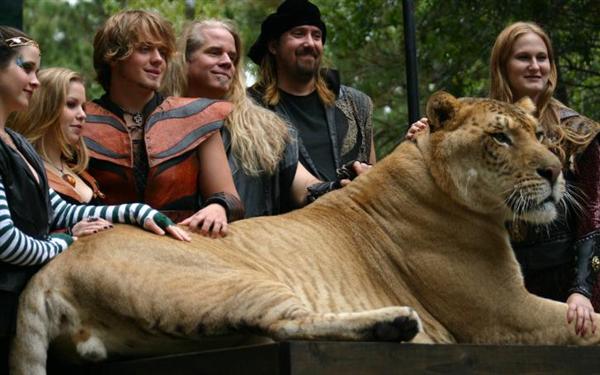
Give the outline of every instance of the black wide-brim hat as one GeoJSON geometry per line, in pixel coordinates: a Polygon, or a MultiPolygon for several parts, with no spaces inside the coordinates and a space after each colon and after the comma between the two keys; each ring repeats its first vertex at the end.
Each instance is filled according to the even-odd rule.
{"type": "Polygon", "coordinates": [[[248,53],[249,58],[258,65],[260,65],[264,57],[268,52],[268,44],[271,40],[276,39],[285,32],[297,26],[306,25],[318,26],[322,33],[322,42],[325,43],[326,37],[326,25],[322,22],[320,12],[318,7],[307,0],[286,0],[278,7],[276,12],[269,15],[263,22],[261,26],[261,32],[257,40],[251,47],[248,53]]]}

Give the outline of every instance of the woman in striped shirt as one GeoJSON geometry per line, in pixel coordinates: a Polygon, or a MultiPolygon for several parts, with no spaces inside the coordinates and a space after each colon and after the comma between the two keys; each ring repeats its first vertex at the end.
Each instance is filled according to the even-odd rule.
{"type": "Polygon", "coordinates": [[[163,215],[144,204],[129,204],[114,206],[87,206],[67,203],[49,187],[43,163],[31,145],[19,134],[5,127],[9,114],[27,109],[33,92],[39,87],[37,72],[40,65],[40,51],[37,43],[21,31],[0,25],[0,371],[5,365],[8,339],[14,333],[17,301],[20,293],[31,276],[45,263],[66,249],[76,239],[66,234],[49,234],[52,229],[70,226],[86,218],[93,221],[100,217],[111,222],[136,224],[158,234],[168,233],[178,240],[190,240],[189,236],[163,215]]]}

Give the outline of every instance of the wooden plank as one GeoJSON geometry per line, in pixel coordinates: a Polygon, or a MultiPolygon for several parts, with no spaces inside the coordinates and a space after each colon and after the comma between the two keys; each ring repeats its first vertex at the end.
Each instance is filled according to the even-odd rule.
{"type": "Polygon", "coordinates": [[[295,375],[312,374],[328,375],[341,374],[396,374],[400,373],[415,374],[582,374],[600,373],[600,347],[552,346],[527,346],[513,345],[507,346],[485,345],[426,345],[383,343],[316,342],[290,342],[291,374],[295,375]]]}
{"type": "Polygon", "coordinates": [[[280,364],[284,365],[285,374],[290,374],[286,362],[290,358],[280,358],[281,347],[277,344],[260,345],[194,353],[189,353],[150,358],[99,363],[75,366],[54,365],[47,370],[49,375],[57,374],[106,375],[180,375],[213,374],[254,374],[277,375],[281,374],[280,364]]]}
{"type": "Polygon", "coordinates": [[[49,374],[60,374],[119,375],[123,374],[168,375],[206,374],[327,375],[396,374],[401,373],[442,374],[585,374],[600,373],[600,347],[495,345],[424,345],[366,342],[319,342],[297,341],[176,355],[125,361],[118,361],[75,367],[57,367],[50,369],[49,374]]]}

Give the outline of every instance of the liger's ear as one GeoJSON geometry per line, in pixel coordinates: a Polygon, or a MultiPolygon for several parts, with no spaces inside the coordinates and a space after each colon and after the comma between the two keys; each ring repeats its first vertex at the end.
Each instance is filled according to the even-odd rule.
{"type": "Polygon", "coordinates": [[[527,113],[531,115],[535,115],[536,109],[536,107],[533,101],[527,96],[525,96],[519,100],[515,103],[514,104],[523,110],[527,113]]]}
{"type": "Polygon", "coordinates": [[[438,91],[429,98],[426,109],[427,115],[430,122],[431,131],[434,131],[444,127],[448,121],[454,117],[458,111],[461,105],[460,101],[452,95],[444,91],[438,91]]]}

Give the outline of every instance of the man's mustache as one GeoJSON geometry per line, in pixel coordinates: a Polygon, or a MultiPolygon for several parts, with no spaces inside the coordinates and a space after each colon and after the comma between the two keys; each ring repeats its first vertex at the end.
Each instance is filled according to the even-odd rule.
{"type": "Polygon", "coordinates": [[[300,56],[309,55],[314,56],[312,57],[317,58],[321,55],[320,54],[315,48],[309,47],[303,47],[305,48],[301,48],[296,51],[296,56],[300,56]]]}

